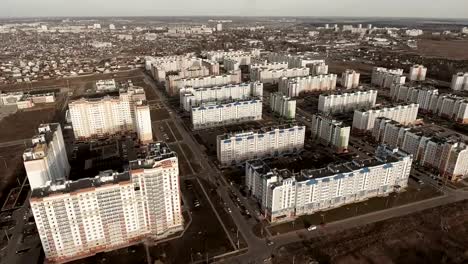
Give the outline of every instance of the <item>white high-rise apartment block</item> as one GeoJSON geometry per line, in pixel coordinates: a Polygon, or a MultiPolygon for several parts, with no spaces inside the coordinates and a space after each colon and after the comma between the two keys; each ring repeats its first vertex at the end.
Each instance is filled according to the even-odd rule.
{"type": "Polygon", "coordinates": [[[232,84],[222,86],[195,88],[190,87],[182,88],[180,91],[180,104],[182,108],[186,111],[191,111],[192,106],[198,106],[203,103],[213,102],[217,101],[238,100],[245,100],[254,97],[263,97],[263,83],[257,82],[250,82],[252,83],[232,84]]]}
{"type": "Polygon", "coordinates": [[[346,71],[342,73],[341,82],[341,86],[346,89],[355,89],[359,87],[359,84],[360,74],[353,70],[346,70],[346,71]]]}
{"type": "Polygon", "coordinates": [[[146,66],[146,70],[150,71],[153,77],[157,81],[162,82],[166,82],[166,72],[177,72],[194,67],[200,67],[203,63],[201,58],[196,58],[190,57],[187,53],[187,55],[174,56],[154,57],[149,56],[145,57],[146,66]]]}
{"type": "Polygon", "coordinates": [[[258,49],[254,49],[248,52],[239,50],[231,51],[213,51],[205,52],[204,55],[206,55],[208,60],[216,61],[221,62],[223,61],[225,57],[232,56],[248,56],[253,55],[251,56],[257,57],[260,55],[260,51],[258,49]]]}
{"type": "Polygon", "coordinates": [[[353,111],[360,108],[370,108],[375,106],[377,97],[377,90],[370,90],[368,91],[361,91],[350,93],[343,93],[327,95],[320,95],[319,98],[318,110],[323,113],[329,114],[340,113],[344,112],[353,111]]]}
{"type": "MultiPolygon", "coordinates": [[[[74,133],[76,139],[87,140],[85,139],[104,137],[122,133],[133,132],[137,132],[136,123],[145,124],[151,124],[146,120],[139,120],[139,118],[145,118],[149,115],[143,114],[135,115],[135,107],[139,108],[140,112],[150,108],[143,103],[146,99],[143,88],[133,86],[127,89],[121,89],[119,97],[103,96],[105,97],[89,99],[83,98],[69,103],[69,111],[74,133]]],[[[145,127],[145,131],[152,130],[145,127]]],[[[145,141],[146,137],[139,139],[145,141]]]]}
{"type": "Polygon", "coordinates": [[[451,89],[457,91],[468,91],[468,72],[466,73],[461,73],[461,72],[454,75],[453,76],[451,84],[451,89]]]}
{"type": "Polygon", "coordinates": [[[246,185],[252,194],[259,202],[266,218],[272,222],[277,222],[291,219],[301,215],[310,214],[379,196],[386,196],[393,192],[407,188],[412,161],[412,156],[398,150],[380,146],[377,151],[376,158],[365,160],[358,160],[337,165],[331,165],[321,169],[303,170],[299,173],[294,173],[288,170],[271,169],[262,161],[258,160],[248,161],[246,165],[246,185]]]}
{"type": "Polygon", "coordinates": [[[427,68],[422,65],[414,65],[410,68],[409,79],[411,81],[424,81],[426,78],[427,68]]]}
{"type": "Polygon", "coordinates": [[[244,53],[246,54],[238,55],[232,55],[224,56],[223,61],[229,60],[237,62],[240,65],[250,65],[254,55],[249,53],[244,53]]]}
{"type": "Polygon", "coordinates": [[[385,118],[380,118],[375,121],[373,133],[374,138],[379,142],[386,144],[392,147],[397,147],[406,152],[413,155],[414,159],[424,166],[437,169],[442,177],[446,177],[453,181],[457,181],[468,177],[468,146],[464,143],[459,141],[457,137],[453,138],[446,135],[435,136],[424,131],[424,127],[414,128],[403,126],[395,122],[385,118]]]}
{"type": "Polygon", "coordinates": [[[283,53],[270,53],[266,55],[266,57],[270,62],[287,62],[289,66],[289,68],[303,68],[313,64],[325,63],[325,60],[321,59],[316,59],[308,58],[302,55],[295,55],[283,53]]]}
{"type": "Polygon", "coordinates": [[[327,74],[329,75],[310,76],[291,78],[281,78],[279,82],[279,91],[286,95],[290,97],[298,97],[302,93],[321,91],[336,90],[337,74],[327,74]]]}
{"type": "Polygon", "coordinates": [[[111,171],[105,171],[93,178],[88,178],[49,185],[42,188],[33,190],[30,200],[31,207],[45,254],[47,263],[60,263],[131,245],[146,238],[161,239],[173,234],[183,229],[183,219],[181,210],[178,162],[176,154],[163,143],[155,143],[149,146],[148,158],[130,162],[130,171],[119,173],[111,171]]]}
{"type": "Polygon", "coordinates": [[[223,24],[222,23],[218,23],[216,26],[216,30],[217,32],[221,32],[223,28],[223,24]]]}
{"type": "Polygon", "coordinates": [[[270,97],[270,107],[273,112],[277,114],[281,117],[283,117],[287,119],[295,119],[296,113],[296,100],[294,100],[278,92],[279,93],[272,93],[270,97]]]}
{"type": "Polygon", "coordinates": [[[202,104],[196,107],[192,107],[191,112],[191,118],[193,129],[201,129],[232,124],[262,119],[262,99],[253,98],[252,99],[229,102],[213,102],[202,104]]]}
{"type": "Polygon", "coordinates": [[[36,189],[44,186],[48,184],[67,179],[70,171],[70,166],[68,161],[66,149],[60,124],[58,123],[53,123],[49,124],[41,124],[38,129],[39,134],[32,138],[32,147],[25,150],[23,154],[24,165],[31,189],[36,189]]]}
{"type": "Polygon", "coordinates": [[[420,109],[426,112],[436,114],[445,118],[451,119],[457,122],[464,124],[468,124],[468,100],[464,97],[448,94],[439,94],[437,89],[429,87],[428,88],[422,87],[410,87],[402,85],[396,85],[391,88],[391,96],[393,100],[400,101],[417,103],[420,105],[420,109]]]}
{"type": "Polygon", "coordinates": [[[95,29],[101,29],[101,25],[99,24],[94,24],[93,27],[95,29]]]}
{"type": "Polygon", "coordinates": [[[464,27],[461,29],[461,33],[464,34],[468,34],[468,27],[464,27]]]}
{"type": "Polygon", "coordinates": [[[206,77],[210,75],[210,70],[204,66],[198,67],[199,66],[195,67],[195,66],[188,69],[185,69],[178,72],[177,75],[170,75],[166,76],[166,80],[165,84],[166,92],[170,95],[175,95],[177,94],[179,89],[180,89],[178,86],[181,79],[193,78],[206,77]]]}
{"type": "Polygon", "coordinates": [[[406,76],[403,76],[403,69],[388,69],[380,67],[374,67],[373,69],[371,81],[372,84],[383,88],[389,88],[394,84],[404,84],[406,80],[406,76]]]}
{"type": "Polygon", "coordinates": [[[223,64],[226,71],[230,71],[239,70],[241,65],[239,61],[232,59],[227,58],[229,57],[225,57],[224,60],[223,64]]]}
{"type": "Polygon", "coordinates": [[[325,117],[318,115],[313,115],[312,120],[312,128],[311,126],[312,137],[332,146],[339,153],[347,152],[349,142],[351,127],[345,127],[342,122],[325,117]]]}
{"type": "Polygon", "coordinates": [[[250,71],[252,72],[254,69],[259,68],[273,70],[285,69],[288,68],[288,63],[286,62],[269,62],[266,60],[254,59],[256,60],[253,60],[251,65],[250,66],[250,71]]]}
{"type": "Polygon", "coordinates": [[[114,24],[110,24],[109,27],[110,30],[115,30],[116,28],[114,24]]]}
{"type": "Polygon", "coordinates": [[[388,108],[374,109],[364,111],[358,110],[354,110],[353,125],[353,130],[356,130],[358,132],[365,132],[373,129],[376,118],[385,117],[405,125],[413,124],[416,120],[419,106],[418,104],[411,104],[407,105],[402,105],[388,108]]]}
{"type": "Polygon", "coordinates": [[[315,76],[316,75],[324,75],[328,74],[328,65],[324,63],[326,62],[318,61],[320,62],[315,62],[311,64],[308,64],[307,67],[309,67],[311,70],[311,75],[315,76]]]}
{"type": "Polygon", "coordinates": [[[197,78],[187,78],[175,80],[174,85],[172,90],[166,92],[173,96],[179,94],[180,89],[187,87],[197,88],[204,87],[208,87],[221,86],[231,84],[241,84],[241,74],[240,69],[236,71],[228,74],[216,76],[209,76],[197,78]]]}
{"type": "Polygon", "coordinates": [[[217,136],[217,151],[218,161],[224,165],[229,165],[243,162],[250,159],[255,159],[269,157],[276,157],[283,154],[299,152],[303,149],[305,137],[305,126],[290,125],[286,126],[263,128],[257,131],[230,133],[217,136]]]}
{"type": "Polygon", "coordinates": [[[135,130],[140,141],[140,142],[144,144],[149,143],[153,141],[152,128],[152,122],[150,114],[150,109],[149,105],[145,102],[139,102],[135,103],[135,130]]]}
{"type": "Polygon", "coordinates": [[[216,61],[206,60],[202,60],[202,66],[208,69],[209,71],[209,75],[213,75],[215,76],[220,74],[219,67],[219,63],[216,61]]]}
{"type": "Polygon", "coordinates": [[[308,76],[310,72],[310,68],[298,68],[280,69],[276,69],[278,70],[272,69],[256,68],[251,70],[251,80],[255,81],[259,81],[265,83],[274,83],[272,84],[278,83],[281,78],[286,78],[299,77],[308,76]]]}

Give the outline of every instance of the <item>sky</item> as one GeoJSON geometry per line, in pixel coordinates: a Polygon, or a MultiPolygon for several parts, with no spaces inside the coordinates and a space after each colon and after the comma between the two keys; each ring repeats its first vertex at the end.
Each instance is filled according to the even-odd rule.
{"type": "Polygon", "coordinates": [[[318,16],[322,17],[331,16],[362,17],[414,17],[437,18],[468,18],[468,0],[181,0],[0,0],[0,17],[25,17],[76,16],[205,16],[318,16]]]}

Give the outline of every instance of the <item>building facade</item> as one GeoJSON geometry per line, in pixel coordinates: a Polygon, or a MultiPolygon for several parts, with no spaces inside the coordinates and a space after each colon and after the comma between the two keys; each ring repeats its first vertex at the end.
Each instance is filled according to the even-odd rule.
{"type": "Polygon", "coordinates": [[[330,114],[341,113],[346,112],[353,111],[360,108],[366,108],[368,109],[375,106],[377,97],[377,90],[370,90],[368,91],[361,91],[350,93],[346,93],[326,95],[319,95],[319,101],[318,110],[323,113],[330,114]]]}
{"type": "Polygon", "coordinates": [[[359,84],[360,74],[353,70],[346,70],[346,71],[342,73],[341,82],[341,86],[346,89],[355,89],[359,87],[359,84]]]}
{"type": "Polygon", "coordinates": [[[31,139],[32,147],[27,149],[23,153],[23,157],[24,165],[30,186],[33,190],[44,186],[48,184],[67,179],[70,171],[70,166],[68,161],[67,154],[61,127],[59,123],[51,123],[49,124],[41,124],[38,129],[38,134],[31,139]]]}
{"type": "MultiPolygon", "coordinates": [[[[131,132],[137,132],[136,123],[142,123],[149,124],[147,120],[140,120],[136,118],[147,118],[148,114],[135,115],[135,107],[141,112],[144,111],[149,112],[149,108],[145,103],[146,98],[143,88],[135,87],[131,87],[126,90],[121,89],[119,97],[110,96],[106,96],[99,98],[82,98],[69,103],[69,112],[73,127],[74,134],[76,139],[83,140],[94,138],[98,138],[131,132]]],[[[145,131],[151,131],[151,129],[145,129],[145,131]]]]}
{"type": "Polygon", "coordinates": [[[413,157],[396,149],[390,149],[382,146],[377,149],[376,158],[365,160],[357,160],[347,163],[336,165],[330,165],[322,169],[306,170],[296,173],[286,170],[271,169],[264,162],[257,160],[246,162],[246,185],[251,193],[259,202],[266,218],[273,223],[291,219],[301,215],[310,214],[379,196],[387,196],[392,192],[399,191],[407,187],[413,157]]]}
{"type": "Polygon", "coordinates": [[[279,81],[279,91],[286,95],[290,97],[298,97],[302,93],[312,92],[317,91],[327,91],[336,89],[337,75],[333,74],[327,75],[311,76],[307,76],[292,78],[281,78],[279,81]]]}
{"type": "Polygon", "coordinates": [[[365,132],[373,129],[376,118],[385,117],[405,125],[413,124],[416,121],[418,112],[419,104],[410,104],[408,105],[402,105],[393,107],[377,109],[367,110],[364,111],[360,110],[355,110],[353,120],[353,129],[357,132],[365,132]]]}
{"type": "Polygon", "coordinates": [[[310,73],[310,68],[300,68],[278,69],[255,68],[254,68],[251,72],[251,76],[250,76],[252,81],[259,81],[263,83],[270,83],[275,84],[279,82],[281,78],[288,78],[308,76],[310,73]]]}
{"type": "Polygon", "coordinates": [[[241,84],[241,74],[240,70],[237,70],[228,74],[216,76],[208,76],[197,78],[186,78],[175,80],[172,90],[167,90],[168,94],[172,96],[179,95],[179,90],[186,87],[199,88],[204,87],[208,87],[221,86],[231,84],[241,84]]]}
{"type": "Polygon", "coordinates": [[[373,70],[372,74],[371,83],[376,86],[383,88],[390,88],[394,84],[404,84],[406,80],[406,78],[403,74],[403,69],[390,69],[379,67],[374,67],[373,70]]]}
{"type": "Polygon", "coordinates": [[[214,102],[202,104],[200,106],[192,107],[191,112],[191,118],[193,129],[201,129],[238,123],[262,119],[262,100],[258,98],[251,98],[253,99],[224,102],[214,102]]]}
{"type": "Polygon", "coordinates": [[[312,137],[319,141],[332,146],[337,153],[343,153],[348,151],[348,147],[351,129],[352,128],[344,126],[342,122],[325,117],[318,115],[313,115],[312,120],[312,124],[311,131],[312,137]]]}
{"type": "Polygon", "coordinates": [[[191,111],[192,106],[198,106],[201,104],[211,102],[233,100],[244,100],[255,97],[263,98],[263,83],[257,82],[250,82],[252,83],[231,84],[222,86],[206,87],[197,88],[189,87],[182,88],[180,91],[180,104],[183,109],[187,111],[191,111]]]}
{"type": "Polygon", "coordinates": [[[409,79],[411,81],[424,81],[426,78],[427,68],[422,65],[414,65],[410,68],[409,79]]]}
{"type": "Polygon", "coordinates": [[[406,152],[413,155],[414,159],[424,166],[437,170],[441,178],[447,178],[452,181],[458,181],[468,177],[468,147],[465,142],[456,137],[446,136],[430,135],[424,131],[423,127],[418,128],[414,127],[407,127],[385,118],[380,118],[375,120],[375,125],[373,131],[373,135],[376,141],[386,144],[392,147],[397,147],[406,152]]]}
{"type": "Polygon", "coordinates": [[[451,89],[457,91],[468,91],[468,73],[458,73],[452,76],[451,89]]]}
{"type": "Polygon", "coordinates": [[[278,92],[279,93],[272,93],[270,97],[270,107],[273,112],[277,114],[281,117],[283,117],[287,119],[295,119],[296,113],[296,100],[294,100],[278,92]]]}
{"type": "Polygon", "coordinates": [[[93,178],[87,178],[76,181],[68,181],[33,190],[30,200],[31,207],[45,254],[47,263],[61,263],[135,244],[147,238],[154,239],[164,238],[183,229],[183,219],[181,211],[178,163],[177,156],[163,143],[155,143],[149,146],[148,158],[131,162],[129,171],[121,172],[105,171],[93,178]]]}
{"type": "Polygon", "coordinates": [[[217,151],[218,161],[223,165],[230,165],[240,163],[250,159],[256,159],[270,157],[276,157],[288,153],[293,153],[301,151],[304,147],[305,133],[305,126],[290,125],[292,126],[286,126],[262,128],[261,130],[248,132],[232,133],[217,136],[217,151]]]}

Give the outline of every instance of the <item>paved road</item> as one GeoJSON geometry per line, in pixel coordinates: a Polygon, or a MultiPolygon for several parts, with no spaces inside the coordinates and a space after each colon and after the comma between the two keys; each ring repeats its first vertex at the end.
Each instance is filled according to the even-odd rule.
{"type": "Polygon", "coordinates": [[[9,141],[0,143],[0,148],[14,146],[21,145],[25,145],[32,139],[28,138],[30,139],[24,139],[9,141]]]}

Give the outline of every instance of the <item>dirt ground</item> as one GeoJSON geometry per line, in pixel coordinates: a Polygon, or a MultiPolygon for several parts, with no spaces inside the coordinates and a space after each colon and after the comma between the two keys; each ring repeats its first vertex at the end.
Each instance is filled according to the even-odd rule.
{"type": "Polygon", "coordinates": [[[435,40],[424,39],[418,41],[418,46],[417,53],[424,56],[431,57],[438,57],[447,59],[458,60],[468,60],[468,41],[464,40],[443,40],[439,41],[435,40]]]}
{"type": "Polygon", "coordinates": [[[0,208],[3,204],[10,189],[17,186],[16,179],[17,177],[20,178],[20,183],[26,176],[22,162],[22,154],[25,148],[22,144],[17,146],[6,147],[0,148],[0,208]]]}
{"type": "Polygon", "coordinates": [[[55,116],[56,112],[55,108],[49,108],[47,109],[42,109],[35,111],[19,111],[16,113],[6,117],[0,121],[0,142],[5,142],[29,138],[36,134],[37,128],[39,124],[53,121],[55,116]]]}
{"type": "Polygon", "coordinates": [[[290,263],[294,256],[296,264],[309,263],[344,263],[348,264],[361,263],[425,263],[429,264],[448,263],[468,263],[468,237],[464,234],[468,234],[468,200],[457,203],[431,209],[403,217],[392,219],[358,228],[332,234],[328,236],[291,244],[281,248],[274,254],[273,263],[290,263]]]}

